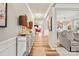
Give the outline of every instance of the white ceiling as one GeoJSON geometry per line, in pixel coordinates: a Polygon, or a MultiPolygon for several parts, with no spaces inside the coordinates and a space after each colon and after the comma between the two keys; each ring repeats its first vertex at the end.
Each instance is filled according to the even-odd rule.
{"type": "Polygon", "coordinates": [[[56,3],[55,7],[58,8],[79,8],[79,3],[56,3]]]}
{"type": "MultiPolygon", "coordinates": [[[[40,15],[44,16],[50,5],[50,3],[28,3],[30,9],[34,16],[37,14],[42,14],[40,15]]],[[[79,12],[79,3],[56,3],[55,8],[57,8],[57,10],[78,10],[79,12]]],[[[38,18],[37,15],[36,17],[38,18]]],[[[54,3],[53,2],[53,4],[54,4],[54,3]]]]}
{"type": "MultiPolygon", "coordinates": [[[[33,14],[39,13],[44,14],[45,14],[50,4],[51,3],[28,3],[29,6],[33,14]]],[[[77,8],[78,10],[79,6],[79,3],[56,3],[55,7],[58,8],[77,8]]]]}
{"type": "Polygon", "coordinates": [[[28,3],[29,6],[33,14],[34,15],[38,13],[40,13],[43,17],[46,12],[49,6],[49,3],[28,3]]]}
{"type": "MultiPolygon", "coordinates": [[[[35,14],[39,13],[43,16],[44,16],[50,5],[50,3],[28,3],[29,6],[31,11],[35,17],[35,14]]],[[[57,10],[78,10],[79,12],[79,3],[56,3],[55,8],[57,8],[57,10]]],[[[41,19],[42,21],[41,17],[40,19],[36,19],[34,20],[39,20],[41,19]]],[[[36,24],[37,22],[40,23],[40,20],[39,22],[37,21],[36,24]]],[[[53,4],[54,4],[54,3],[53,2],[53,4]]],[[[49,10],[49,12],[50,12],[50,11],[49,10]]]]}
{"type": "Polygon", "coordinates": [[[45,13],[49,6],[49,3],[28,3],[28,4],[30,8],[33,13],[45,13]]]}

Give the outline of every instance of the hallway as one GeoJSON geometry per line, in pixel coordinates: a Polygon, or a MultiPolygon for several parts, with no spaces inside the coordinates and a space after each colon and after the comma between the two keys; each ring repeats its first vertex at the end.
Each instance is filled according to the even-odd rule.
{"type": "Polygon", "coordinates": [[[77,51],[79,51],[79,3],[76,4],[72,3],[65,3],[67,4],[63,3],[0,3],[0,8],[1,6],[0,10],[1,14],[0,12],[0,56],[69,56],[78,55],[79,57],[79,52],[75,52],[77,51]],[[74,52],[72,52],[73,50],[74,52]]]}
{"type": "Polygon", "coordinates": [[[34,56],[59,56],[59,55],[56,50],[53,49],[53,50],[49,47],[48,42],[48,37],[47,36],[43,37],[41,37],[41,36],[37,34],[34,42],[33,45],[31,52],[31,55],[34,56]]]}

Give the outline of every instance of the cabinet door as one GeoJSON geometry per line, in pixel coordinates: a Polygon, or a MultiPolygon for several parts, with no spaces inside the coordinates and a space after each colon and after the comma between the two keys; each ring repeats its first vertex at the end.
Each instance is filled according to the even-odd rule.
{"type": "Polygon", "coordinates": [[[19,39],[18,37],[17,44],[17,54],[18,56],[22,56],[26,51],[26,41],[27,43],[26,38],[24,38],[20,37],[19,39]]]}

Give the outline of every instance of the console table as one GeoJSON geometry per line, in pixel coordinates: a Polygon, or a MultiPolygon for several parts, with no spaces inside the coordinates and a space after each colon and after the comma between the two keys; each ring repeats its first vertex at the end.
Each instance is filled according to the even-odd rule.
{"type": "Polygon", "coordinates": [[[17,38],[16,43],[17,41],[16,48],[17,56],[23,56],[30,55],[28,54],[32,51],[31,50],[33,44],[33,40],[34,38],[32,34],[28,34],[30,35],[22,36],[17,36],[17,38]]]}

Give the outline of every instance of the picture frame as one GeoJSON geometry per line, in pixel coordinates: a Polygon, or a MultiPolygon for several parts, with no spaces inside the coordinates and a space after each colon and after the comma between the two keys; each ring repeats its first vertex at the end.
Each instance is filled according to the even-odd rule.
{"type": "Polygon", "coordinates": [[[0,3],[0,27],[7,27],[7,3],[0,3]]]}
{"type": "Polygon", "coordinates": [[[52,17],[49,17],[48,22],[48,27],[49,31],[52,31],[52,17]]]}
{"type": "Polygon", "coordinates": [[[52,16],[50,20],[51,20],[51,26],[50,31],[52,31],[52,16]]]}

